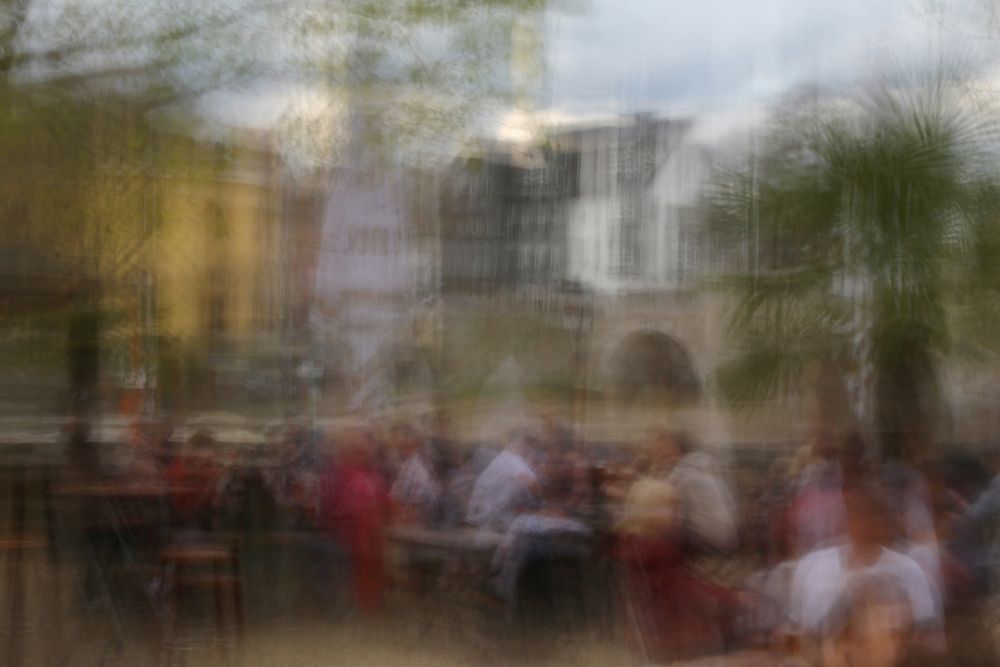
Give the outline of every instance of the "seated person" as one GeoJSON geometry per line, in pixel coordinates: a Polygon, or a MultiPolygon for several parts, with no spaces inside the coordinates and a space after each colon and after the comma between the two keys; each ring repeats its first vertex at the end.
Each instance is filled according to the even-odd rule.
{"type": "Polygon", "coordinates": [[[657,434],[670,469],[667,479],[678,491],[681,501],[685,542],[688,549],[701,553],[728,553],[736,547],[738,540],[736,524],[736,505],[730,488],[725,480],[717,459],[707,452],[695,449],[690,440],[683,432],[657,434]]]}
{"type": "Polygon", "coordinates": [[[423,444],[415,431],[407,425],[397,425],[392,430],[392,438],[402,462],[389,494],[401,510],[403,520],[423,524],[435,523],[439,515],[439,505],[441,497],[441,486],[423,451],[423,444]]]}
{"type": "Polygon", "coordinates": [[[715,648],[725,620],[723,612],[736,604],[732,592],[706,579],[686,566],[686,555],[690,544],[725,546],[729,544],[729,521],[713,521],[719,516],[728,516],[728,507],[706,508],[705,503],[723,501],[720,487],[715,484],[714,471],[704,469],[697,460],[684,465],[685,448],[674,434],[658,432],[653,434],[647,450],[647,466],[643,475],[633,483],[627,494],[616,528],[616,554],[623,567],[626,602],[634,622],[629,624],[629,641],[647,658],[655,661],[670,660],[715,648]]]}
{"type": "Polygon", "coordinates": [[[219,484],[222,474],[222,468],[217,463],[214,449],[216,440],[205,431],[198,431],[188,439],[180,456],[176,457],[165,471],[165,477],[170,489],[170,498],[176,524],[180,527],[188,529],[211,530],[217,501],[219,484]]]}
{"type": "Polygon", "coordinates": [[[465,523],[470,499],[477,480],[497,454],[493,449],[487,446],[481,446],[474,450],[467,452],[461,464],[444,482],[441,497],[441,520],[444,525],[457,526],[465,523]]]}
{"type": "Polygon", "coordinates": [[[82,415],[72,414],[63,429],[63,440],[67,463],[66,472],[68,477],[85,480],[97,478],[102,472],[102,468],[98,448],[92,437],[90,425],[82,415]]]}
{"type": "Polygon", "coordinates": [[[680,525],[679,493],[675,487],[665,480],[644,475],[632,483],[626,495],[616,527],[617,532],[622,536],[643,537],[663,539],[677,535],[680,525]]]}
{"type": "Polygon", "coordinates": [[[162,475],[161,449],[169,439],[172,434],[172,430],[168,422],[151,420],[137,420],[130,425],[129,436],[119,464],[119,475],[131,480],[159,480],[162,475]]]}
{"type": "Polygon", "coordinates": [[[618,536],[618,556],[628,562],[670,561],[671,567],[679,556],[683,523],[681,490],[668,478],[679,456],[672,441],[667,436],[657,433],[650,441],[647,447],[642,474],[631,483],[625,495],[615,528],[618,536]]]}
{"type": "Polygon", "coordinates": [[[472,525],[490,529],[505,530],[520,511],[532,506],[536,499],[538,488],[538,476],[525,459],[538,442],[525,430],[518,430],[513,433],[508,446],[491,461],[476,480],[469,502],[466,519],[472,525]]]}
{"type": "Polygon", "coordinates": [[[584,519],[591,518],[594,513],[592,488],[591,467],[584,453],[568,429],[549,424],[549,430],[543,443],[544,449],[543,463],[538,469],[545,477],[564,476],[572,479],[572,487],[569,505],[576,516],[584,519]]]}
{"type": "Polygon", "coordinates": [[[502,599],[511,604],[515,603],[518,580],[527,564],[533,560],[550,560],[566,558],[583,558],[585,554],[584,544],[580,538],[590,537],[591,530],[580,521],[572,517],[570,504],[573,498],[574,480],[572,476],[562,475],[549,480],[544,484],[542,506],[537,510],[521,514],[511,523],[493,557],[493,567],[498,572],[494,582],[496,591],[502,599]]]}

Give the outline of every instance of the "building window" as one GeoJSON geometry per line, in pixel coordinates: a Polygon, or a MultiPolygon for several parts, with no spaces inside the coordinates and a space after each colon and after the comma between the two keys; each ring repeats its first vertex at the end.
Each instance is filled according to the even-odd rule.
{"type": "Polygon", "coordinates": [[[213,241],[221,241],[226,239],[229,234],[229,228],[226,213],[223,206],[218,200],[211,199],[206,206],[206,220],[210,237],[213,241]]]}
{"type": "Polygon", "coordinates": [[[224,271],[216,269],[209,272],[208,281],[208,292],[206,308],[206,327],[209,338],[215,339],[225,335],[228,329],[230,316],[229,309],[229,282],[224,271]]]}
{"type": "Polygon", "coordinates": [[[626,217],[622,222],[620,244],[620,262],[622,275],[635,276],[639,274],[641,254],[642,234],[642,225],[633,217],[626,217]]]}

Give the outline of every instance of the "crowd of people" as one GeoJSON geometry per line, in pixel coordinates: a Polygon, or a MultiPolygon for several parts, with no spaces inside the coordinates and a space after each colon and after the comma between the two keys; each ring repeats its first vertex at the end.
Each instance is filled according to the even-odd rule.
{"type": "MultiPolygon", "coordinates": [[[[793,456],[769,455],[768,472],[741,470],[735,459],[700,447],[683,432],[658,430],[631,447],[580,443],[571,430],[552,418],[514,426],[499,443],[459,443],[442,428],[421,428],[401,421],[386,429],[358,425],[333,434],[301,426],[282,429],[263,456],[251,462],[239,448],[222,448],[207,431],[197,431],[177,447],[170,428],[161,422],[138,423],[121,455],[103,461],[80,424],[69,429],[69,476],[151,480],[167,489],[169,540],[199,540],[260,524],[261,497],[270,509],[270,529],[315,535],[308,559],[312,588],[334,608],[378,618],[400,580],[390,536],[401,526],[437,533],[494,536],[480,592],[485,601],[518,611],[538,562],[578,563],[581,587],[598,587],[598,573],[612,573],[604,606],[614,608],[625,637],[643,659],[659,660],[748,649],[780,659],[820,665],[899,665],[945,661],[966,649],[968,660],[991,664],[990,648],[974,656],[989,628],[961,626],[955,619],[976,619],[993,590],[997,548],[994,532],[1000,503],[1000,457],[934,456],[911,435],[885,437],[877,450],[859,435],[818,428],[810,443],[793,456]]],[[[447,569],[431,569],[432,576],[446,576],[447,569]]]]}

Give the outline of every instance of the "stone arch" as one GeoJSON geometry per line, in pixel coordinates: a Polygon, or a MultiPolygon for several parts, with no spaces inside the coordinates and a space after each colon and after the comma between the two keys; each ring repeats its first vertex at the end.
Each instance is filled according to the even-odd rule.
{"type": "Polygon", "coordinates": [[[688,348],[675,337],[655,328],[641,328],[629,332],[619,338],[611,345],[606,357],[603,386],[615,397],[629,403],[642,398],[649,398],[674,402],[688,402],[698,400],[702,391],[702,382],[688,348]]]}

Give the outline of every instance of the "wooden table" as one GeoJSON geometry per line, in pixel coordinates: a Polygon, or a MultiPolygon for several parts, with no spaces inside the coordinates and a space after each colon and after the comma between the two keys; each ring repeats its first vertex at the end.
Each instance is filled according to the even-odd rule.
{"type": "Polygon", "coordinates": [[[387,530],[388,540],[397,550],[413,601],[419,606],[415,612],[417,637],[423,639],[432,627],[437,626],[451,632],[460,632],[465,640],[479,629],[476,624],[481,616],[484,588],[488,581],[491,557],[503,538],[503,534],[471,528],[430,529],[417,526],[399,525],[387,530]]]}
{"type": "Polygon", "coordinates": [[[171,488],[162,483],[149,481],[113,480],[96,480],[98,481],[68,482],[57,485],[54,491],[57,495],[82,498],[123,499],[164,498],[171,493],[171,488]]]}
{"type": "MultiPolygon", "coordinates": [[[[167,540],[169,533],[168,499],[173,489],[156,479],[113,479],[68,480],[54,486],[54,494],[83,511],[77,518],[85,535],[84,577],[90,577],[97,589],[90,591],[101,602],[111,624],[113,635],[111,639],[119,655],[123,652],[128,638],[128,626],[138,618],[125,599],[118,593],[121,581],[137,581],[145,586],[158,576],[157,563],[153,556],[167,540]]],[[[156,610],[158,602],[149,593],[142,610],[156,610]]]]}
{"type": "Polygon", "coordinates": [[[391,541],[405,548],[412,548],[431,551],[438,551],[455,556],[491,555],[502,541],[503,534],[474,528],[431,529],[418,526],[399,525],[389,529],[387,533],[391,541]]]}
{"type": "MultiPolygon", "coordinates": [[[[0,519],[0,551],[5,561],[7,580],[4,589],[4,607],[11,630],[8,634],[5,664],[18,665],[24,660],[20,627],[24,624],[26,603],[25,560],[26,552],[47,547],[50,559],[54,560],[53,516],[49,492],[49,482],[58,463],[54,458],[41,455],[37,446],[29,443],[5,443],[0,448],[0,476],[6,484],[0,488],[0,507],[8,516],[0,519]],[[28,489],[33,475],[40,484],[40,498],[44,515],[45,537],[30,534],[28,509],[31,499],[28,489]]],[[[58,577],[49,577],[49,581],[58,600],[58,577]]],[[[51,625],[47,630],[53,632],[51,625]]]]}

